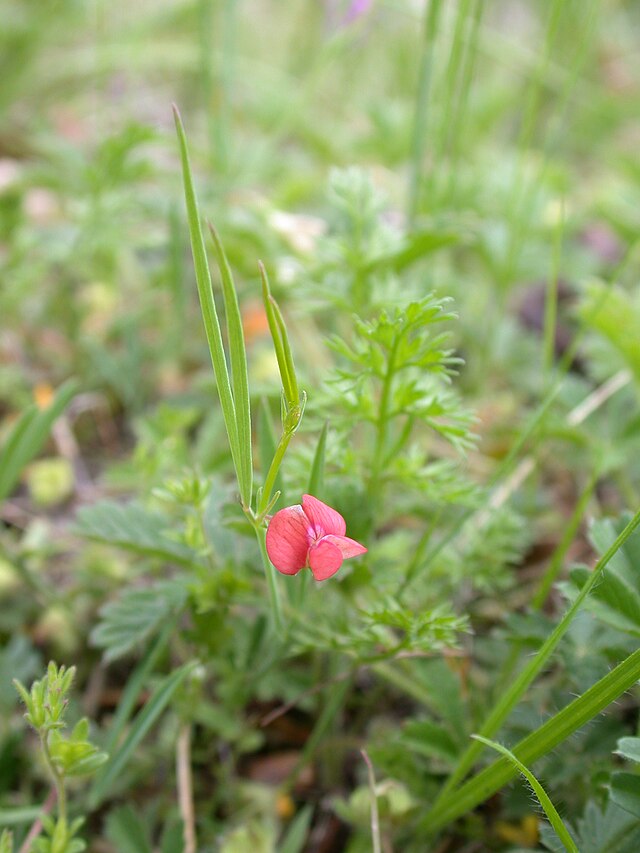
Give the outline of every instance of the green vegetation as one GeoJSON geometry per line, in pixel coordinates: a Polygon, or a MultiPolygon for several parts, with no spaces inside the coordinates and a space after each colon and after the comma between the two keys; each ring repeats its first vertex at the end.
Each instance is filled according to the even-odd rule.
{"type": "Polygon", "coordinates": [[[640,178],[638,136],[640,10],[632,0],[455,0],[290,0],[160,0],[154,3],[0,0],[0,615],[0,853],[408,853],[536,850],[629,853],[640,850],[640,649],[640,178]],[[304,563],[331,576],[318,583],[304,563]]]}

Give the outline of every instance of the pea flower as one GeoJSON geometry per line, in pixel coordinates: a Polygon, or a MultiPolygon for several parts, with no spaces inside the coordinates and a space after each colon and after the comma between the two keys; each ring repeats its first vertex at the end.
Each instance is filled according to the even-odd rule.
{"type": "Polygon", "coordinates": [[[366,552],[367,548],[356,541],[345,536],[346,522],[338,512],[311,495],[304,494],[301,505],[294,505],[278,511],[271,519],[266,533],[266,547],[269,558],[278,571],[287,575],[294,575],[309,566],[316,580],[323,581],[337,572],[345,558],[353,557],[366,552]]]}

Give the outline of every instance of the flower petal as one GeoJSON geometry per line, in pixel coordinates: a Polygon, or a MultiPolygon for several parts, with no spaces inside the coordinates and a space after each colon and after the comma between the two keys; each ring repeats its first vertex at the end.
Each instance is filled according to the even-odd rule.
{"type": "Polygon", "coordinates": [[[340,549],[326,538],[322,538],[309,549],[309,564],[314,577],[318,581],[322,581],[330,577],[338,571],[343,561],[343,557],[340,549]]]}
{"type": "Polygon", "coordinates": [[[300,505],[295,505],[281,510],[274,515],[269,524],[266,535],[266,547],[269,558],[277,570],[284,574],[294,575],[307,565],[307,553],[312,540],[310,524],[300,505]]]}
{"type": "Polygon", "coordinates": [[[336,545],[340,551],[344,559],[356,556],[367,552],[367,548],[351,538],[344,536],[330,535],[324,536],[324,539],[336,545]]]}
{"type": "Polygon", "coordinates": [[[346,529],[346,523],[344,519],[338,512],[316,498],[310,495],[304,494],[302,501],[302,509],[316,531],[316,536],[321,537],[327,534],[334,534],[340,536],[344,536],[346,529]]]}

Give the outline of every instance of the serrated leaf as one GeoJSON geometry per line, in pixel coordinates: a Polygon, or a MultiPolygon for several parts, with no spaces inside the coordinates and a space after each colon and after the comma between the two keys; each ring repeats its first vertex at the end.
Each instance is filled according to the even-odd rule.
{"type": "Polygon", "coordinates": [[[142,647],[162,628],[166,621],[183,607],[187,597],[186,585],[180,580],[159,581],[152,586],[140,589],[132,588],[124,591],[119,599],[104,606],[100,612],[101,620],[91,634],[91,640],[97,646],[105,650],[105,660],[110,661],[142,647]]]}
{"type": "Polygon", "coordinates": [[[25,636],[17,634],[9,640],[8,644],[0,651],[0,711],[7,712],[15,706],[16,700],[16,694],[12,684],[12,678],[28,683],[41,670],[41,659],[39,655],[25,636]]]}
{"type": "Polygon", "coordinates": [[[596,803],[590,801],[586,806],[583,817],[576,822],[579,835],[579,845],[581,853],[636,853],[637,849],[638,827],[636,819],[612,801],[608,802],[603,811],[596,803]],[[635,844],[630,840],[635,837],[635,844]]]}
{"type": "Polygon", "coordinates": [[[169,520],[161,514],[146,509],[135,503],[121,504],[105,500],[79,510],[77,514],[75,529],[77,533],[90,539],[119,547],[143,555],[156,557],[190,566],[198,562],[196,552],[181,543],[173,541],[167,534],[170,524],[169,520]]]}
{"type": "Polygon", "coordinates": [[[623,737],[618,740],[615,753],[623,757],[640,764],[640,737],[623,737]]]}
{"type": "Polygon", "coordinates": [[[611,800],[626,811],[640,819],[640,776],[630,773],[621,771],[612,774],[610,786],[610,792],[611,800]]]}

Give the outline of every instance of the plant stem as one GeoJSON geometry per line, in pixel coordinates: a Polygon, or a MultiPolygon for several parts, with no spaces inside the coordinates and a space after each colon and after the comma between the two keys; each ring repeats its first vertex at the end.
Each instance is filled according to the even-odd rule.
{"type": "Polygon", "coordinates": [[[48,768],[52,778],[56,792],[57,798],[57,803],[58,819],[65,823],[67,819],[66,794],[63,777],[55,766],[50,754],[48,742],[48,732],[40,731],[39,734],[42,751],[48,768]]]}
{"type": "Polygon", "coordinates": [[[368,754],[365,749],[361,749],[360,752],[366,764],[368,773],[368,779],[371,797],[371,833],[372,837],[373,853],[381,853],[381,845],[379,816],[375,778],[373,766],[368,754]]]}
{"type": "Polygon", "coordinates": [[[376,426],[376,438],[371,467],[371,473],[367,490],[370,498],[375,506],[378,502],[378,491],[384,456],[384,449],[386,444],[389,419],[389,403],[395,368],[395,359],[400,340],[398,335],[394,341],[390,351],[383,383],[376,426]]]}
{"type": "Polygon", "coordinates": [[[580,496],[573,513],[566,525],[564,534],[551,559],[548,567],[531,602],[532,609],[536,611],[540,610],[546,599],[553,584],[556,580],[561,568],[564,559],[570,546],[573,541],[587,506],[594,492],[599,476],[599,471],[595,471],[592,475],[587,485],[580,496]]]}
{"type": "Polygon", "coordinates": [[[428,115],[429,93],[431,83],[434,49],[441,10],[443,5],[442,0],[432,0],[425,12],[421,49],[420,67],[416,98],[414,122],[412,141],[410,178],[408,198],[408,221],[409,229],[413,228],[419,205],[423,178],[422,171],[428,115]]]}
{"type": "Polygon", "coordinates": [[[558,306],[558,283],[565,215],[564,204],[564,199],[562,199],[560,217],[556,228],[550,273],[547,284],[544,307],[543,362],[543,371],[547,376],[551,370],[554,362],[558,306]]]}
{"type": "Polygon", "coordinates": [[[38,816],[32,825],[19,850],[18,853],[30,853],[34,841],[40,834],[43,827],[42,820],[43,816],[48,815],[51,811],[56,800],[57,794],[55,788],[52,788],[47,797],[38,816]]]}
{"type": "MultiPolygon", "coordinates": [[[[570,546],[573,541],[587,506],[594,492],[600,473],[595,471],[580,497],[572,515],[565,527],[565,532],[551,558],[547,569],[531,601],[531,609],[536,612],[541,609],[562,567],[563,561],[570,546]]],[[[511,681],[514,669],[518,661],[523,645],[523,641],[516,641],[513,645],[509,654],[502,668],[493,691],[494,696],[502,693],[511,681]]]]}
{"type": "Polygon", "coordinates": [[[196,853],[197,847],[195,825],[195,815],[193,801],[193,791],[191,767],[191,723],[185,723],[181,726],[178,736],[176,746],[176,769],[179,807],[183,825],[183,836],[184,844],[183,853],[196,853]]]}
{"type": "Polygon", "coordinates": [[[268,507],[271,499],[272,492],[280,467],[289,444],[294,432],[284,432],[281,437],[270,465],[264,484],[260,503],[257,509],[257,523],[261,522],[268,507]]]}
{"type": "Polygon", "coordinates": [[[264,569],[267,578],[272,617],[275,630],[278,635],[282,634],[284,624],[282,610],[282,604],[277,579],[276,570],[269,559],[266,548],[266,530],[262,525],[254,524],[254,528],[256,532],[264,569]]]}

